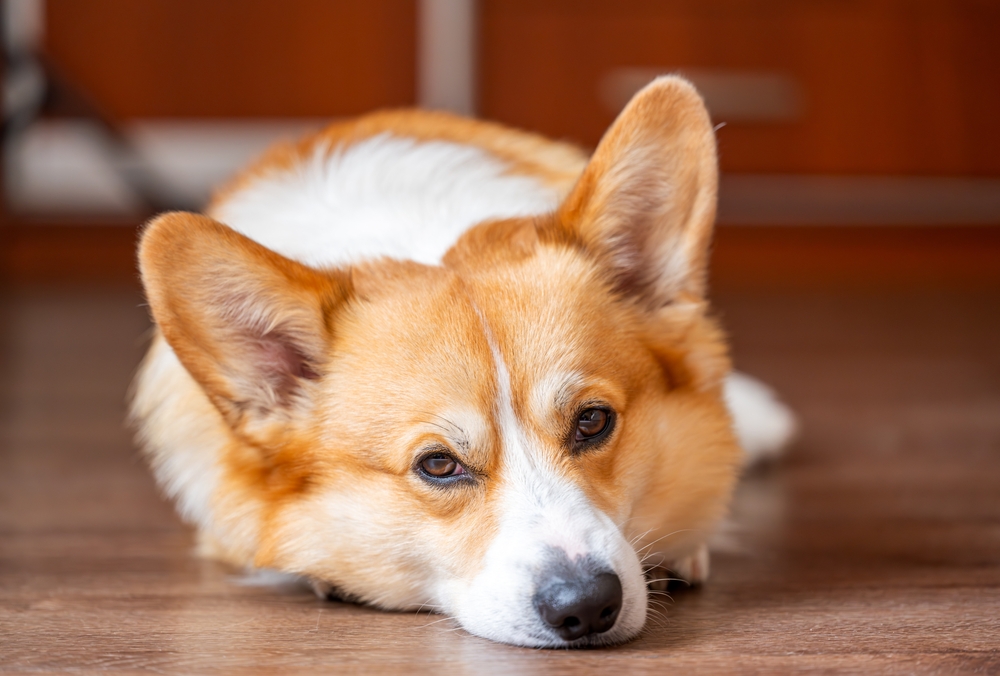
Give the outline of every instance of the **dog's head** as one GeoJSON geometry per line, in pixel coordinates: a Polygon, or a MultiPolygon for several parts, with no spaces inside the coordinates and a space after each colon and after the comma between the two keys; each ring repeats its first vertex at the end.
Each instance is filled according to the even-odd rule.
{"type": "Polygon", "coordinates": [[[230,538],[250,540],[256,563],[324,580],[351,597],[388,608],[435,608],[452,615],[470,632],[496,640],[535,647],[615,643],[634,637],[646,622],[646,587],[637,547],[667,535],[654,549],[663,556],[682,555],[701,542],[724,509],[740,457],[720,394],[728,363],[722,336],[705,313],[705,268],[716,198],[717,173],[713,130],[698,95],[683,80],[661,79],[641,92],[614,123],[562,207],[549,216],[483,223],[467,232],[436,267],[384,259],[333,270],[314,270],[279,256],[205,216],[167,213],[148,226],[141,247],[142,272],[154,318],[175,353],[233,431],[216,492],[217,519],[230,525],[230,538]]]}

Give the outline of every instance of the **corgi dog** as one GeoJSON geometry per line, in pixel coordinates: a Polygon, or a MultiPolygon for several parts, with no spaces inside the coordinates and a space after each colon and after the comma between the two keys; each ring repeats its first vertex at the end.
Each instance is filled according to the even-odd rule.
{"type": "Polygon", "coordinates": [[[617,644],[638,636],[647,619],[648,571],[670,571],[695,584],[708,575],[707,539],[722,517],[747,453],[770,454],[789,441],[795,421],[760,382],[732,373],[725,339],[706,301],[706,268],[716,206],[717,162],[714,129],[701,99],[689,82],[663,76],[636,94],[589,157],[572,146],[494,124],[423,110],[380,112],[332,126],[296,144],[277,147],[219,191],[205,214],[167,213],[152,220],[141,235],[140,271],[157,331],[135,383],[131,412],[158,482],[197,531],[200,553],[240,566],[276,570],[309,580],[318,593],[394,610],[433,609],[450,616],[471,634],[520,646],[569,647],[617,644]]]}

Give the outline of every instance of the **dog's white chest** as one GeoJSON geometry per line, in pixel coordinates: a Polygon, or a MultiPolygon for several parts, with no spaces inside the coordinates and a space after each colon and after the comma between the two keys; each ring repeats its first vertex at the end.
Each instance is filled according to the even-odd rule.
{"type": "Polygon", "coordinates": [[[476,147],[441,141],[421,142],[408,138],[382,134],[333,152],[321,146],[296,166],[261,177],[220,204],[211,215],[261,244],[297,261],[316,266],[338,265],[365,258],[385,256],[435,264],[466,229],[485,220],[541,214],[557,208],[561,192],[532,177],[513,173],[505,162],[476,147]]]}

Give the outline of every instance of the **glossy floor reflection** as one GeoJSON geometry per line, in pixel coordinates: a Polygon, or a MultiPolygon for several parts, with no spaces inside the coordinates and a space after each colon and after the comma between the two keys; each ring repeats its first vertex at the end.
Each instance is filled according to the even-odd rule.
{"type": "Polygon", "coordinates": [[[727,672],[765,672],[795,669],[895,672],[1000,670],[1000,315],[997,295],[911,293],[888,295],[731,294],[719,299],[720,314],[733,335],[739,367],[774,384],[803,417],[803,437],[785,462],[751,473],[739,489],[732,522],[722,534],[710,585],[666,600],[640,640],[614,649],[571,652],[514,649],[471,637],[438,616],[384,613],[352,605],[319,602],[308,593],[237,584],[237,572],[191,557],[192,536],[160,498],[123,425],[125,390],[149,329],[141,299],[133,289],[8,289],[0,306],[0,670],[237,672],[410,670],[455,673],[607,673],[608,668],[650,673],[679,668],[727,672]]]}

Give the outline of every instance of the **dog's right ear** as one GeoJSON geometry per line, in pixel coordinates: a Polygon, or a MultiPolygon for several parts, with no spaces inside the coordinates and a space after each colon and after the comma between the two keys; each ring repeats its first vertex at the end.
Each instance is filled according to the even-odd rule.
{"type": "Polygon", "coordinates": [[[559,226],[568,232],[600,261],[616,289],[625,295],[640,300],[653,310],[679,301],[704,299],[709,245],[714,222],[718,176],[715,138],[708,112],[694,86],[679,77],[659,77],[635,95],[603,137],[577,184],[557,212],[559,226]]]}
{"type": "Polygon", "coordinates": [[[180,212],[163,214],[146,226],[139,249],[140,271],[153,317],[174,352],[233,428],[248,435],[293,416],[296,409],[305,405],[311,382],[322,376],[333,331],[334,317],[352,294],[349,272],[315,270],[283,257],[206,216],[180,212]]]}

